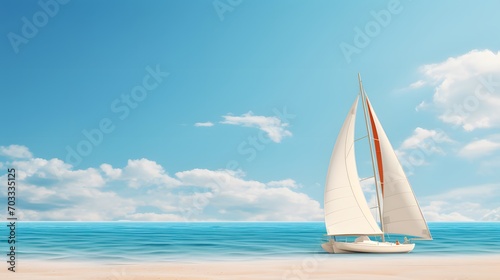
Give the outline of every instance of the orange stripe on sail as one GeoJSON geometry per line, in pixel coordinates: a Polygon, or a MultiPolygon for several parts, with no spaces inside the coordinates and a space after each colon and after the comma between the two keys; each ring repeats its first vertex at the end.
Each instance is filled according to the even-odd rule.
{"type": "Polygon", "coordinates": [[[372,113],[372,110],[368,101],[367,99],[366,101],[368,108],[373,135],[376,155],[377,165],[379,174],[382,197],[384,193],[384,178],[383,171],[382,158],[380,144],[378,133],[375,124],[372,113]]]}

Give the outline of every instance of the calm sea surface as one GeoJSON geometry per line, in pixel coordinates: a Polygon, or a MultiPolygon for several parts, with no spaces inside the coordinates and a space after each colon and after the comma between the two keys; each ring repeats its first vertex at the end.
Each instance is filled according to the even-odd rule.
{"type": "MultiPolygon", "coordinates": [[[[17,249],[18,259],[52,260],[118,262],[149,262],[191,260],[223,260],[238,259],[249,260],[273,258],[290,258],[310,256],[312,254],[323,254],[320,244],[326,240],[324,222],[298,223],[273,222],[259,223],[230,222],[220,223],[178,223],[144,222],[17,222],[17,249]]],[[[427,255],[500,254],[500,223],[429,223],[434,241],[415,241],[416,247],[411,255],[427,255]]],[[[7,239],[3,237],[0,243],[0,251],[6,252],[8,248],[7,239]]],[[[4,222],[0,232],[1,236],[9,236],[4,222]]],[[[389,235],[389,240],[402,240],[403,236],[389,235]]]]}

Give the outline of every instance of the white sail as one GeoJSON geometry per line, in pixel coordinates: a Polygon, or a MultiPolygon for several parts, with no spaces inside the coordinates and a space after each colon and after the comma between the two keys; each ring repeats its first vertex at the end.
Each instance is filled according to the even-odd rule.
{"type": "Polygon", "coordinates": [[[328,235],[381,235],[382,233],[371,213],[360,185],[355,161],[354,144],[354,127],[359,96],[352,106],[339,134],[333,150],[327,175],[324,199],[325,222],[328,235]]]}
{"type": "Polygon", "coordinates": [[[417,236],[426,239],[432,239],[426,222],[407,178],[400,163],[370,103],[368,99],[366,99],[372,127],[379,177],[383,200],[383,228],[385,233],[393,233],[417,236]]]}

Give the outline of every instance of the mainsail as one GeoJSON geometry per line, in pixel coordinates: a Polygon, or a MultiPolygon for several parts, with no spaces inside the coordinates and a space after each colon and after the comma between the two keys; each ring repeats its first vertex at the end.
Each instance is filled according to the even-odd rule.
{"type": "Polygon", "coordinates": [[[383,199],[382,204],[383,220],[383,228],[385,233],[393,233],[417,236],[423,239],[432,239],[426,222],[407,178],[389,141],[387,136],[378,119],[367,97],[366,98],[370,120],[372,127],[379,174],[380,184],[383,199]]]}
{"type": "Polygon", "coordinates": [[[371,213],[360,185],[355,159],[354,144],[354,127],[359,96],[352,106],[337,138],[331,157],[326,182],[324,200],[325,222],[328,235],[381,235],[383,234],[371,213]]]}

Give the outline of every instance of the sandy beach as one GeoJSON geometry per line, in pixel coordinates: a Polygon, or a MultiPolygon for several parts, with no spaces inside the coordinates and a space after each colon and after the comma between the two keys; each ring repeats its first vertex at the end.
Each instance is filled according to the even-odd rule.
{"type": "Polygon", "coordinates": [[[18,264],[16,273],[9,272],[5,265],[0,273],[0,279],[12,279],[33,280],[37,279],[58,280],[81,280],[85,279],[100,280],[130,280],[135,279],[154,280],[163,279],[193,280],[212,279],[281,279],[285,280],[312,279],[448,279],[498,279],[500,272],[500,255],[480,256],[447,256],[431,257],[402,255],[359,257],[348,256],[344,258],[337,256],[333,257],[322,254],[300,259],[278,260],[241,261],[219,262],[197,262],[129,264],[100,264],[84,262],[80,263],[32,261],[23,261],[18,264]]]}

